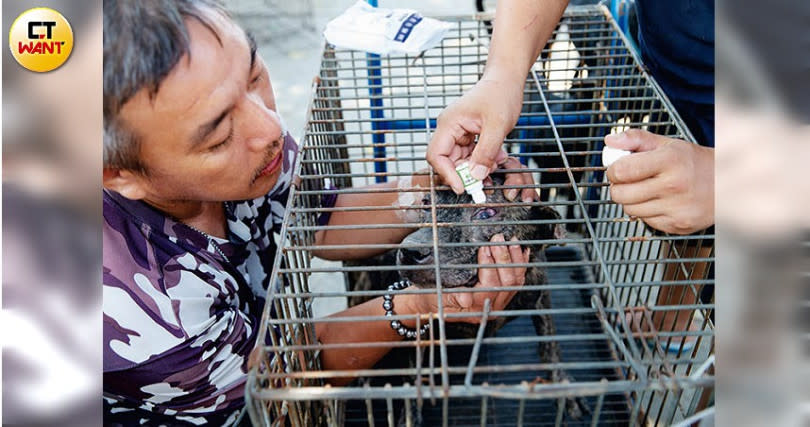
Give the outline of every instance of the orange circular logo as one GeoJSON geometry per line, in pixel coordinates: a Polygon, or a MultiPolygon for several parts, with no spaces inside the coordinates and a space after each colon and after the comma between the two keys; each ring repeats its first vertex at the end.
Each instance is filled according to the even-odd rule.
{"type": "Polygon", "coordinates": [[[19,15],[11,26],[9,34],[9,43],[11,52],[16,61],[26,69],[37,72],[45,72],[53,70],[59,67],[68,59],[73,47],[73,34],[71,26],[61,13],[47,7],[36,7],[28,10],[19,15]]]}

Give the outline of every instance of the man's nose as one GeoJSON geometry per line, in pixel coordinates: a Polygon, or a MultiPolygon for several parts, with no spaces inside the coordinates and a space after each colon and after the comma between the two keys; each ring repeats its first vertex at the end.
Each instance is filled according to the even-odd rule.
{"type": "Polygon", "coordinates": [[[246,139],[249,149],[259,152],[266,152],[269,145],[281,138],[282,134],[282,129],[281,120],[278,114],[274,111],[267,107],[260,97],[249,95],[245,103],[244,122],[244,127],[246,134],[246,139]]]}

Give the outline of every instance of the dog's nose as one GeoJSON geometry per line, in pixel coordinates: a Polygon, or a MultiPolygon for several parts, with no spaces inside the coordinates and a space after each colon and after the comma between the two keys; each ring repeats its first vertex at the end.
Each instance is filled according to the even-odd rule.
{"type": "Polygon", "coordinates": [[[400,248],[401,257],[401,261],[405,264],[421,264],[429,261],[430,256],[431,252],[429,248],[400,248]]]}

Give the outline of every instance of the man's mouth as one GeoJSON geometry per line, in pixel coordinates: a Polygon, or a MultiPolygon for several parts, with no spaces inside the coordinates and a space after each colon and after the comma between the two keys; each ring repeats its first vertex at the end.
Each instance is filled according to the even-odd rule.
{"type": "Polygon", "coordinates": [[[283,158],[283,151],[280,150],[270,161],[267,165],[256,174],[254,180],[255,181],[262,177],[273,174],[281,167],[283,158]]]}

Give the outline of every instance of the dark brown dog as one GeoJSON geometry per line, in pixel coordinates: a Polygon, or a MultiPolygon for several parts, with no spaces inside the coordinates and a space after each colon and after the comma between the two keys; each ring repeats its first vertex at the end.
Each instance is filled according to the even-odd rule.
{"type": "MultiPolygon", "coordinates": [[[[406,247],[398,250],[396,258],[401,277],[409,280],[414,287],[431,288],[437,286],[435,263],[439,263],[440,284],[445,288],[472,286],[478,281],[477,254],[481,244],[489,242],[493,235],[500,233],[508,240],[515,236],[522,246],[531,248],[530,263],[547,261],[544,252],[548,242],[563,237],[565,233],[563,226],[557,222],[560,218],[559,214],[551,207],[509,202],[500,189],[488,194],[485,206],[473,204],[471,197],[465,194],[457,195],[450,191],[437,191],[435,200],[437,221],[438,255],[434,252],[433,239],[433,227],[421,228],[407,236],[402,243],[406,247]]],[[[545,290],[519,291],[504,310],[547,309],[551,307],[549,291],[545,290]]],[[[465,323],[447,323],[445,330],[448,338],[464,338],[475,337],[479,326],[465,323]]],[[[557,341],[543,341],[539,345],[540,360],[546,363],[560,363],[560,350],[557,341]]],[[[551,315],[532,315],[536,333],[543,336],[552,336],[556,334],[551,315]]],[[[529,267],[526,273],[525,285],[541,285],[547,282],[545,269],[538,267],[529,267]]],[[[579,418],[586,409],[582,399],[569,398],[566,402],[566,413],[573,419],[579,418]]],[[[485,335],[490,336],[514,317],[499,317],[488,321],[485,335]]],[[[561,369],[551,371],[551,382],[572,381],[571,377],[561,369]]],[[[425,208],[422,222],[431,223],[431,201],[428,195],[423,201],[425,208]]],[[[495,174],[493,178],[495,185],[502,184],[504,176],[495,174]]]]}

